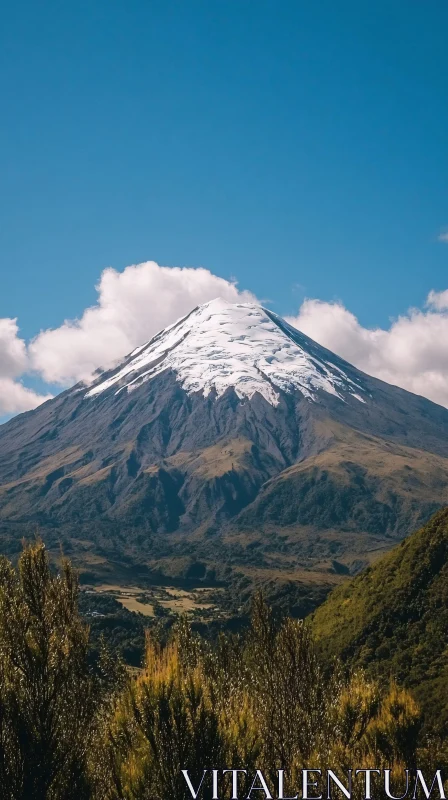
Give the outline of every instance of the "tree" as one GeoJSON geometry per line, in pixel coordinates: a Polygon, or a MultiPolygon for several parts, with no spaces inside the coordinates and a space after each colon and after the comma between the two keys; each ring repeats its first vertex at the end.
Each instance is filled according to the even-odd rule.
{"type": "Polygon", "coordinates": [[[95,709],[94,681],[88,667],[88,629],[82,622],[77,612],[78,584],[76,576],[68,562],[63,562],[60,572],[53,574],[43,542],[38,542],[24,548],[16,570],[5,557],[0,559],[0,800],[55,800],[59,798],[83,800],[89,796],[86,764],[95,709]]]}
{"type": "Polygon", "coordinates": [[[218,716],[214,710],[199,668],[183,669],[176,639],[162,649],[148,636],[145,668],[141,676],[131,684],[123,694],[108,727],[105,751],[108,756],[109,786],[106,797],[145,800],[168,797],[178,800],[187,800],[191,795],[181,771],[187,767],[193,780],[199,784],[204,769],[226,766],[225,741],[220,729],[218,716]]]}

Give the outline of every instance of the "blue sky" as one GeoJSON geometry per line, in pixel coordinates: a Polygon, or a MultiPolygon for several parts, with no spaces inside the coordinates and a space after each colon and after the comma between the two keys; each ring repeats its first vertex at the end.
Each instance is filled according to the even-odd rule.
{"type": "Polygon", "coordinates": [[[54,2],[3,4],[0,32],[2,120],[0,135],[2,190],[0,198],[1,258],[0,318],[17,318],[24,340],[78,316],[96,300],[95,283],[108,265],[121,272],[128,265],[150,260],[169,266],[202,266],[269,301],[276,312],[294,316],[305,297],[342,302],[365,327],[385,326],[411,306],[423,307],[428,291],[447,289],[448,244],[437,240],[448,224],[448,50],[446,46],[447,0],[330,1],[156,0],[54,2]]]}

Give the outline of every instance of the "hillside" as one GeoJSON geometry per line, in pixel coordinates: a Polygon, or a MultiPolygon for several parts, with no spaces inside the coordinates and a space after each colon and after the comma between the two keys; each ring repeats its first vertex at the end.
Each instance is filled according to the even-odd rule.
{"type": "Polygon", "coordinates": [[[249,543],[252,548],[259,547],[276,533],[282,536],[285,551],[302,563],[322,564],[324,558],[336,560],[342,572],[354,572],[374,557],[426,521],[440,506],[440,497],[448,497],[445,488],[448,484],[448,461],[440,456],[418,449],[401,446],[327,420],[315,425],[321,435],[327,433],[327,445],[323,450],[286,469],[265,483],[254,500],[236,518],[232,532],[225,536],[227,541],[249,543]]]}
{"type": "Polygon", "coordinates": [[[312,624],[320,649],[326,657],[340,656],[347,663],[364,668],[369,672],[384,679],[390,676],[413,691],[425,710],[427,721],[441,731],[448,732],[448,509],[444,509],[433,516],[428,523],[354,579],[336,588],[314,614],[312,624]]]}

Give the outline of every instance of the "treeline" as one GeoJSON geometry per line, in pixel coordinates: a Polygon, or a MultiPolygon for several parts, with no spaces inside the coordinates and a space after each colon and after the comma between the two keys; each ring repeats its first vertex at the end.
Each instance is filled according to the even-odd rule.
{"type": "MultiPolygon", "coordinates": [[[[410,694],[391,683],[386,690],[360,673],[346,674],[339,665],[320,662],[307,625],[288,618],[278,623],[260,595],[254,598],[250,631],[243,637],[221,635],[214,644],[193,635],[185,619],[175,626],[163,646],[154,634],[147,637],[145,666],[136,678],[103,645],[93,668],[89,656],[89,630],[78,614],[78,582],[68,561],[56,575],[51,571],[44,545],[37,543],[25,548],[15,569],[6,558],[0,559],[0,800],[181,800],[192,797],[181,771],[187,768],[195,787],[199,785],[204,769],[246,768],[250,777],[257,768],[274,781],[277,769],[283,769],[291,786],[303,768],[317,766],[345,772],[352,767],[391,768],[397,779],[404,767],[441,768],[447,760],[444,742],[420,741],[421,712],[410,694]]],[[[203,783],[201,797],[212,797],[210,784],[203,783]]],[[[241,782],[241,797],[246,797],[249,786],[241,782]]],[[[230,780],[227,797],[232,796],[230,780]]]]}

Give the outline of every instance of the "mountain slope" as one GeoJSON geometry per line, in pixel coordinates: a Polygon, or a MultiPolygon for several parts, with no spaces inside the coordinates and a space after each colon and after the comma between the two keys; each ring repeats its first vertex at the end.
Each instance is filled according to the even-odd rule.
{"type": "Polygon", "coordinates": [[[401,683],[413,690],[425,709],[428,720],[440,730],[448,730],[448,508],[439,512],[422,528],[414,533],[363,573],[333,591],[325,603],[315,612],[312,623],[320,648],[327,658],[339,656],[353,665],[362,667],[384,679],[391,675],[401,683]]]}
{"type": "Polygon", "coordinates": [[[317,569],[326,579],[358,569],[448,501],[448,411],[429,401],[369,377],[290,326],[271,312],[251,304],[232,305],[219,300],[201,306],[136,350],[111,372],[99,373],[89,387],[78,385],[34,410],[0,426],[0,533],[3,550],[14,551],[21,537],[39,529],[52,547],[63,539],[65,548],[97,571],[123,563],[152,568],[168,557],[201,559],[209,570],[227,563],[234,569],[276,573],[317,569]]]}
{"type": "Polygon", "coordinates": [[[348,428],[337,423],[327,421],[316,425],[318,430],[333,434],[325,449],[287,468],[264,484],[253,501],[237,517],[228,538],[235,543],[241,540],[252,543],[269,539],[270,534],[281,532],[289,554],[294,553],[299,562],[305,565],[307,559],[315,564],[329,557],[338,560],[340,567],[346,566],[346,571],[355,571],[428,519],[440,506],[440,498],[448,500],[448,460],[415,448],[404,447],[348,428]]]}

